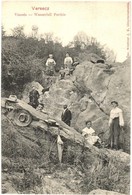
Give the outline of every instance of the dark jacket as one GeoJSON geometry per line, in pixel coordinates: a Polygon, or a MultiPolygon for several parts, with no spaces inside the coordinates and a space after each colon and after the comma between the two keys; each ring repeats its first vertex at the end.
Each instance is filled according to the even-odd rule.
{"type": "Polygon", "coordinates": [[[39,92],[36,90],[32,90],[31,92],[30,90],[29,97],[31,100],[34,99],[36,100],[39,99],[39,92]]]}
{"type": "Polygon", "coordinates": [[[40,95],[39,96],[39,92],[36,90],[32,90],[31,92],[30,90],[29,97],[29,103],[32,107],[36,108],[39,104],[38,100],[40,95]]]}
{"type": "Polygon", "coordinates": [[[66,123],[66,124],[70,126],[70,122],[72,118],[72,115],[70,110],[68,109],[66,109],[64,113],[62,113],[61,117],[62,121],[66,123]]]}

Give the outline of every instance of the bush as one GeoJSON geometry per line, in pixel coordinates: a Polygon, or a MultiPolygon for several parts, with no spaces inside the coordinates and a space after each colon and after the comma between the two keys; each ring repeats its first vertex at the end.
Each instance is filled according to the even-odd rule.
{"type": "Polygon", "coordinates": [[[81,53],[87,51],[89,52],[87,53],[93,52],[99,55],[100,57],[105,58],[105,54],[103,53],[103,49],[100,45],[96,40],[87,43],[85,49],[81,50],[80,48],[78,51],[78,44],[82,44],[82,42],[80,41],[76,43],[76,40],[74,40],[74,47],[71,48],[70,43],[67,47],[63,47],[61,42],[54,39],[52,35],[48,34],[46,35],[45,39],[43,38],[42,37],[39,41],[37,38],[33,37],[27,37],[23,33],[24,27],[22,26],[18,26],[13,29],[13,36],[5,36],[5,34],[3,31],[2,44],[2,89],[7,90],[11,93],[15,93],[22,92],[23,90],[23,86],[28,82],[30,82],[34,80],[38,81],[43,84],[42,70],[45,70],[45,64],[49,54],[53,53],[56,64],[55,70],[58,72],[63,64],[66,52],[69,52],[72,58],[78,57],[80,52],[81,53]]]}

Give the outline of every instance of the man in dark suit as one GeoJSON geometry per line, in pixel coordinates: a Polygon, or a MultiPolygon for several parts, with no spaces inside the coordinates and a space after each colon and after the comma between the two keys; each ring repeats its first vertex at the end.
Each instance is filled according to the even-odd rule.
{"type": "Polygon", "coordinates": [[[64,105],[63,109],[64,107],[64,111],[63,111],[61,116],[61,120],[69,126],[70,126],[72,117],[71,111],[67,108],[67,105],[64,105]]]}
{"type": "Polygon", "coordinates": [[[38,102],[39,96],[40,96],[38,91],[36,90],[34,86],[33,85],[32,89],[29,94],[29,104],[36,109],[39,104],[39,100],[38,102]]]}

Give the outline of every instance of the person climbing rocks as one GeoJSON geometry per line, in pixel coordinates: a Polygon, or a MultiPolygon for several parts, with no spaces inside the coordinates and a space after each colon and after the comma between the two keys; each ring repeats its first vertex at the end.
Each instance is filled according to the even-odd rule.
{"type": "Polygon", "coordinates": [[[39,111],[43,112],[44,106],[44,104],[43,103],[39,103],[38,108],[37,106],[36,110],[39,111]]]}
{"type": "Polygon", "coordinates": [[[109,123],[110,132],[108,133],[110,134],[109,137],[109,146],[111,149],[115,149],[116,150],[120,149],[119,136],[120,138],[121,131],[123,131],[124,123],[123,115],[122,111],[118,106],[118,102],[116,101],[112,101],[111,104],[113,108],[112,109],[110,112],[109,123]]]}
{"type": "Polygon", "coordinates": [[[100,138],[96,135],[95,136],[95,131],[92,127],[92,122],[90,121],[86,121],[86,126],[82,131],[82,136],[84,137],[85,141],[89,143],[91,145],[98,146],[96,147],[101,146],[101,142],[100,138]]]}
{"type": "Polygon", "coordinates": [[[55,61],[53,58],[53,54],[49,54],[49,57],[46,62],[46,72],[48,75],[53,76],[54,75],[56,62],[55,61]]]}
{"type": "Polygon", "coordinates": [[[36,109],[39,104],[39,101],[38,100],[40,96],[39,93],[35,88],[35,86],[33,86],[31,91],[29,93],[29,105],[30,105],[36,109]]]}
{"type": "Polygon", "coordinates": [[[36,110],[41,112],[47,115],[49,115],[49,113],[45,110],[44,109],[44,104],[43,103],[39,103],[38,108],[37,106],[36,110]]]}
{"type": "Polygon", "coordinates": [[[64,105],[63,109],[64,107],[64,111],[63,111],[61,116],[61,120],[69,126],[71,125],[72,114],[70,110],[68,109],[67,105],[64,105]]]}
{"type": "Polygon", "coordinates": [[[73,73],[72,72],[73,68],[72,67],[73,61],[69,54],[70,53],[66,53],[66,56],[64,60],[64,66],[66,70],[66,68],[69,69],[69,75],[73,73]]]}
{"type": "Polygon", "coordinates": [[[65,71],[63,67],[62,66],[59,72],[60,76],[60,80],[64,79],[65,77],[65,71]]]}
{"type": "Polygon", "coordinates": [[[64,70],[65,72],[65,76],[71,75],[70,74],[70,70],[68,66],[66,66],[64,70]]]}

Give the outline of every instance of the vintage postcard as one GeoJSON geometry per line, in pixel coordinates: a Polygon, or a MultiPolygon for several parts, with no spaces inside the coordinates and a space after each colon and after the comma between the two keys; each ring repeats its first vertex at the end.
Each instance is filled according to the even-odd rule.
{"type": "Polygon", "coordinates": [[[130,151],[131,81],[131,63],[130,56],[131,52],[130,41],[130,1],[43,1],[10,1],[2,0],[1,54],[1,141],[2,145],[1,162],[2,166],[1,173],[1,194],[74,194],[103,195],[126,195],[130,194],[130,151]]]}

